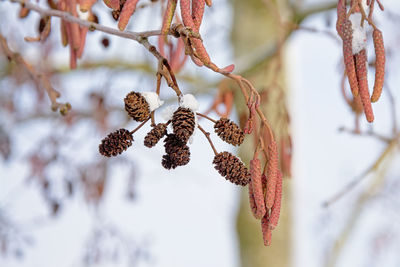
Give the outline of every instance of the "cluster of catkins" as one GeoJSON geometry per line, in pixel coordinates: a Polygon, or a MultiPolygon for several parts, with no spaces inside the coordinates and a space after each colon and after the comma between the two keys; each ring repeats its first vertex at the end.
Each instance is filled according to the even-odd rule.
{"type": "MultiPolygon", "coordinates": [[[[150,148],[154,147],[160,140],[164,138],[165,155],[163,155],[161,162],[162,166],[167,169],[171,169],[188,164],[190,160],[190,151],[188,143],[197,126],[197,115],[198,103],[192,94],[188,94],[180,97],[180,105],[173,113],[171,117],[165,122],[152,125],[152,129],[148,132],[144,139],[144,145],[150,148]],[[167,127],[171,124],[172,131],[167,127]]],[[[137,129],[150,120],[152,112],[163,104],[156,93],[152,92],[130,92],[124,99],[126,111],[132,119],[142,123],[137,129]]],[[[235,156],[228,152],[215,153],[213,161],[215,169],[224,177],[231,182],[243,186],[247,185],[250,181],[250,173],[241,160],[235,156]]],[[[107,157],[116,156],[128,149],[133,144],[133,134],[136,130],[131,131],[124,129],[119,129],[105,137],[99,146],[99,153],[107,157]]],[[[220,138],[226,142],[233,145],[239,145],[244,141],[244,136],[243,132],[238,125],[226,118],[221,118],[213,124],[215,131],[220,138]]]]}
{"type": "Polygon", "coordinates": [[[356,0],[352,0],[350,6],[350,10],[347,14],[346,0],[338,0],[337,11],[337,21],[336,28],[339,35],[343,41],[343,54],[346,73],[354,99],[360,98],[366,118],[368,122],[373,122],[374,118],[371,102],[377,102],[381,94],[384,82],[385,68],[385,52],[382,33],[372,22],[372,13],[375,1],[377,1],[382,11],[383,9],[378,0],[356,0]],[[372,96],[370,97],[368,86],[367,72],[368,64],[366,49],[367,40],[366,35],[366,21],[374,28],[372,34],[376,58],[375,67],[375,81],[372,96]],[[365,13],[369,10],[369,14],[365,13]]]}

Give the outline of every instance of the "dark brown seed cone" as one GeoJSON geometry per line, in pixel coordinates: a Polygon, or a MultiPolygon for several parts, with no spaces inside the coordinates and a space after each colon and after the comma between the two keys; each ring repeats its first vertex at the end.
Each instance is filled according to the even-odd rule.
{"type": "Polygon", "coordinates": [[[124,151],[129,147],[132,145],[133,139],[132,135],[128,130],[124,129],[120,129],[116,131],[111,133],[105,138],[104,138],[99,146],[99,152],[104,156],[108,157],[115,156],[122,153],[124,151]]]}
{"type": "Polygon", "coordinates": [[[225,151],[217,154],[214,158],[213,163],[215,168],[219,173],[219,174],[223,176],[228,180],[235,184],[245,186],[250,182],[250,173],[241,160],[230,153],[225,151]]]}
{"type": "Polygon", "coordinates": [[[244,139],[244,134],[243,132],[237,124],[233,122],[226,118],[221,118],[215,123],[214,127],[215,131],[220,138],[224,141],[228,143],[236,146],[237,145],[241,145],[244,139]]]}
{"type": "Polygon", "coordinates": [[[131,117],[135,120],[141,122],[145,121],[150,115],[150,109],[148,104],[145,98],[140,94],[132,91],[126,96],[124,100],[125,104],[125,109],[129,115],[131,117]]]}
{"type": "Polygon", "coordinates": [[[156,125],[155,125],[152,130],[148,133],[147,134],[144,140],[144,144],[145,146],[150,148],[156,145],[160,139],[166,135],[167,133],[167,124],[165,123],[160,123],[156,125]]]}
{"type": "Polygon", "coordinates": [[[174,113],[172,119],[172,125],[174,134],[184,143],[187,143],[188,140],[193,133],[194,132],[195,124],[195,116],[192,110],[185,108],[179,107],[174,113]]]}
{"type": "Polygon", "coordinates": [[[184,143],[174,134],[168,134],[164,141],[165,145],[164,144],[165,148],[166,155],[163,156],[162,164],[164,168],[169,169],[173,169],[177,167],[178,166],[183,166],[187,164],[190,160],[190,154],[189,147],[184,143]]]}

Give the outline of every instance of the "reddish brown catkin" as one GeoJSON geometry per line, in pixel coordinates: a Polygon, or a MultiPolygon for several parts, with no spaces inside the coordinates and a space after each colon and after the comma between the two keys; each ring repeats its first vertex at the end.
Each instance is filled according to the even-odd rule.
{"type": "Polygon", "coordinates": [[[81,43],[79,48],[77,52],[77,57],[80,58],[82,57],[85,46],[86,38],[88,30],[88,28],[86,27],[80,27],[80,39],[81,43]]]}
{"type": "Polygon", "coordinates": [[[118,26],[119,30],[124,31],[128,23],[130,18],[134,12],[135,11],[138,0],[127,0],[124,5],[121,12],[119,19],[118,26]]]}
{"type": "MultiPolygon", "coordinates": [[[[71,35],[68,37],[71,37],[70,41],[70,45],[72,46],[74,50],[78,50],[80,46],[81,42],[80,39],[80,32],[79,25],[76,23],[69,23],[71,32],[71,35]]],[[[67,1],[68,5],[68,10],[74,17],[78,17],[77,11],[76,8],[76,0],[69,0],[67,1]]]]}
{"type": "Polygon", "coordinates": [[[120,8],[120,0],[109,0],[111,1],[107,1],[109,2],[109,6],[114,10],[119,10],[120,8]]]}
{"type": "Polygon", "coordinates": [[[167,6],[164,15],[163,22],[161,32],[165,35],[167,34],[170,28],[175,12],[177,4],[177,0],[168,0],[167,6]]]}
{"type": "Polygon", "coordinates": [[[368,86],[367,73],[367,59],[366,50],[364,49],[358,53],[354,56],[356,64],[356,72],[359,85],[359,93],[361,97],[361,101],[363,105],[365,115],[368,122],[373,122],[374,118],[370,97],[368,86]]]}
{"type": "Polygon", "coordinates": [[[269,225],[269,213],[267,212],[261,220],[261,224],[263,236],[264,244],[265,246],[269,246],[271,244],[272,234],[272,230],[270,226],[269,225]]]}
{"type": "Polygon", "coordinates": [[[199,31],[200,26],[202,21],[205,7],[205,1],[203,0],[192,0],[192,16],[194,24],[196,31],[199,31]]]}
{"type": "Polygon", "coordinates": [[[277,225],[279,220],[280,214],[281,205],[282,193],[282,173],[279,171],[278,171],[276,187],[275,196],[275,200],[273,205],[271,211],[269,222],[271,229],[274,229],[277,225]]]}
{"type": "Polygon", "coordinates": [[[257,219],[261,219],[264,215],[266,211],[265,206],[263,190],[262,185],[261,162],[258,158],[257,158],[255,158],[250,161],[250,169],[252,188],[254,199],[256,206],[256,211],[255,213],[253,212],[254,217],[257,219]]]}
{"type": "Polygon", "coordinates": [[[383,38],[381,30],[375,29],[373,31],[373,40],[375,51],[376,58],[375,67],[375,79],[373,91],[371,98],[371,101],[374,102],[378,101],[382,92],[383,84],[384,86],[385,64],[385,51],[383,38]]]}
{"type": "Polygon", "coordinates": [[[278,158],[277,145],[275,141],[276,140],[271,140],[271,142],[268,146],[268,152],[269,156],[267,170],[267,186],[265,199],[265,203],[268,210],[270,210],[272,207],[274,203],[277,178],[278,168],[278,158]]]}
{"type": "Polygon", "coordinates": [[[359,92],[358,83],[356,72],[355,64],[352,49],[352,45],[353,33],[351,23],[349,20],[345,20],[345,21],[343,25],[343,54],[346,72],[351,89],[353,96],[357,96],[359,92]]]}
{"type": "Polygon", "coordinates": [[[254,195],[253,192],[253,188],[252,181],[250,181],[249,184],[248,188],[249,192],[249,200],[250,208],[253,214],[256,214],[257,212],[257,207],[255,201],[254,195]]]}
{"type": "Polygon", "coordinates": [[[85,12],[87,12],[93,5],[94,4],[98,1],[96,0],[80,0],[79,3],[80,7],[79,5],[80,11],[85,12]]]}
{"type": "Polygon", "coordinates": [[[344,23],[346,19],[346,5],[345,0],[339,0],[337,6],[337,16],[336,29],[340,37],[343,39],[343,29],[344,23]]]}

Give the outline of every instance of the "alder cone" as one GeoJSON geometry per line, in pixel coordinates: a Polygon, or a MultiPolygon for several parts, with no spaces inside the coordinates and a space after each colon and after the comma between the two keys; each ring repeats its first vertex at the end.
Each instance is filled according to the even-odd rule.
{"type": "Polygon", "coordinates": [[[166,155],[163,156],[162,162],[162,166],[167,169],[173,169],[179,166],[183,166],[189,163],[190,159],[190,151],[188,146],[184,143],[174,134],[167,134],[167,136],[164,141],[165,144],[164,144],[166,155]]]}
{"type": "Polygon", "coordinates": [[[148,133],[147,134],[144,140],[144,144],[145,146],[150,148],[156,145],[162,137],[163,138],[167,133],[167,124],[165,123],[160,123],[156,125],[155,125],[152,130],[148,133]]]}
{"type": "Polygon", "coordinates": [[[243,132],[237,124],[233,122],[226,118],[221,118],[215,123],[214,127],[215,131],[220,138],[224,141],[230,144],[237,146],[242,144],[244,139],[244,134],[243,132]]]}
{"type": "Polygon", "coordinates": [[[104,138],[99,146],[99,153],[107,157],[115,156],[122,153],[124,151],[132,145],[133,139],[132,135],[128,130],[124,129],[120,129],[116,131],[111,133],[105,138],[104,138]]]}
{"type": "Polygon", "coordinates": [[[135,120],[141,122],[145,121],[150,115],[150,109],[148,104],[145,98],[140,94],[132,91],[126,96],[124,100],[125,104],[125,109],[129,115],[131,117],[135,120]]]}
{"type": "Polygon", "coordinates": [[[192,134],[193,134],[195,126],[195,116],[193,111],[187,108],[185,108],[179,107],[174,113],[172,119],[172,123],[173,131],[177,138],[179,138],[183,143],[187,143],[187,142],[192,134]]]}
{"type": "Polygon", "coordinates": [[[235,184],[243,186],[247,185],[250,181],[250,173],[241,160],[230,153],[225,151],[217,154],[214,158],[213,163],[215,168],[219,173],[221,175],[231,182],[235,184]]]}

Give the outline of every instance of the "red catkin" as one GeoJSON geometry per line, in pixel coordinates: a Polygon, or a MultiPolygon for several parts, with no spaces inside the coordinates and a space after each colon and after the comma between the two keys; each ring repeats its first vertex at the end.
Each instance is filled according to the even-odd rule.
{"type": "Polygon", "coordinates": [[[164,15],[163,22],[162,26],[161,33],[165,35],[167,34],[170,28],[175,12],[177,4],[177,0],[168,0],[167,6],[164,15]]]}
{"type": "Polygon", "coordinates": [[[250,181],[249,184],[248,188],[249,192],[249,200],[250,208],[251,210],[253,215],[257,213],[257,207],[255,201],[255,200],[253,192],[253,188],[252,181],[250,181]]]}
{"type": "Polygon", "coordinates": [[[263,217],[261,220],[261,224],[263,236],[264,244],[265,246],[269,246],[271,244],[272,234],[272,230],[270,226],[269,225],[269,213],[267,212],[263,217]]]}
{"type": "Polygon", "coordinates": [[[86,38],[88,30],[88,28],[86,27],[80,27],[80,39],[81,43],[79,48],[77,52],[77,57],[80,58],[82,57],[85,46],[86,38]]]}
{"type": "Polygon", "coordinates": [[[367,73],[367,57],[365,49],[364,49],[357,53],[354,57],[356,65],[356,71],[359,87],[359,92],[363,106],[365,115],[368,122],[373,122],[374,118],[370,97],[368,86],[367,73]]]}
{"type": "Polygon", "coordinates": [[[267,186],[265,199],[265,203],[268,210],[271,209],[274,203],[277,178],[278,170],[278,158],[277,145],[275,141],[276,140],[271,140],[270,144],[268,146],[268,154],[269,156],[267,168],[267,186]]]}
{"type": "MultiPolygon", "coordinates": [[[[74,48],[72,49],[78,50],[80,46],[81,43],[80,38],[80,32],[79,25],[76,23],[69,23],[70,30],[70,34],[68,39],[70,43],[70,47],[71,46],[74,48]]],[[[70,5],[68,5],[68,10],[74,17],[78,17],[77,10],[76,11],[77,6],[76,4],[76,0],[70,0],[66,2],[70,5]]]]}
{"type": "Polygon", "coordinates": [[[94,4],[98,1],[96,0],[80,0],[79,3],[79,5],[80,11],[85,12],[87,12],[93,5],[94,4]]]}
{"type": "Polygon", "coordinates": [[[271,210],[271,212],[269,220],[269,224],[272,230],[273,229],[277,226],[279,220],[280,214],[281,205],[282,193],[282,173],[279,171],[278,170],[277,178],[275,194],[275,200],[271,210]]]}
{"type": "Polygon", "coordinates": [[[349,20],[346,20],[343,25],[343,54],[346,72],[351,89],[353,96],[357,96],[359,92],[358,83],[355,65],[352,49],[352,43],[353,33],[351,23],[349,20]]]}
{"type": "Polygon", "coordinates": [[[343,26],[346,19],[346,5],[345,0],[339,0],[337,6],[337,16],[336,29],[340,37],[343,39],[343,26]]]}
{"type": "Polygon", "coordinates": [[[205,7],[205,1],[203,0],[192,0],[192,17],[194,24],[195,30],[198,32],[202,21],[205,7]]]}
{"type": "Polygon", "coordinates": [[[118,26],[119,30],[124,31],[128,23],[130,18],[134,12],[135,11],[138,0],[127,0],[124,5],[121,12],[119,19],[118,26]]]}
{"type": "Polygon", "coordinates": [[[371,98],[371,101],[374,102],[378,101],[382,92],[383,84],[384,86],[385,64],[385,51],[382,33],[380,30],[374,28],[373,33],[373,40],[375,51],[376,58],[375,67],[375,79],[373,91],[371,98]]]}
{"type": "Polygon", "coordinates": [[[261,219],[264,215],[266,211],[265,206],[263,190],[262,185],[261,162],[258,158],[257,158],[255,158],[250,161],[250,170],[252,186],[253,195],[256,206],[256,211],[255,213],[253,212],[254,217],[257,219],[261,219]]]}
{"type": "Polygon", "coordinates": [[[120,8],[120,0],[109,0],[108,3],[109,1],[109,6],[114,10],[119,10],[120,8]]]}

